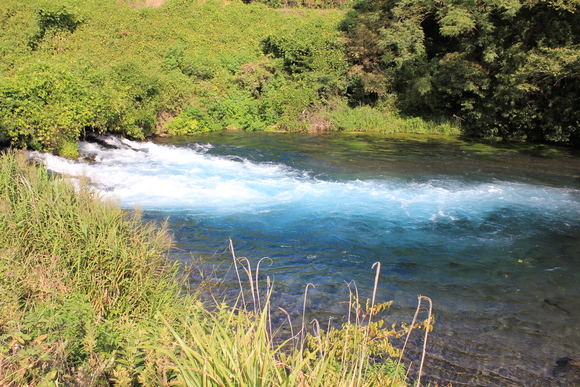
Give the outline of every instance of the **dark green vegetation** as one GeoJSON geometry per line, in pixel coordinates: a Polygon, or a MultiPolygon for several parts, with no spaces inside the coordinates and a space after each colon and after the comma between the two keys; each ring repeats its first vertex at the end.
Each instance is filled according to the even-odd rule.
{"type": "Polygon", "coordinates": [[[461,123],[467,134],[544,141],[579,143],[580,61],[580,3],[575,0],[529,1],[525,0],[491,1],[486,0],[424,1],[363,0],[357,3],[341,26],[348,36],[349,57],[353,66],[350,71],[353,100],[374,103],[395,98],[399,107],[409,114],[453,118],[461,123]]]}
{"type": "Polygon", "coordinates": [[[178,266],[166,258],[171,241],[163,225],[144,224],[138,215],[125,212],[113,203],[104,202],[84,183],[75,189],[72,182],[51,175],[43,168],[31,165],[23,154],[0,154],[0,385],[8,387],[25,386],[158,386],[162,385],[213,386],[404,386],[404,367],[391,358],[399,352],[389,344],[389,337],[395,336],[394,328],[383,328],[383,321],[367,322],[390,304],[368,303],[363,307],[354,296],[351,301],[352,317],[339,329],[313,330],[304,322],[296,340],[283,341],[270,321],[271,314],[278,313],[269,305],[267,293],[257,299],[249,264],[244,258],[237,261],[250,275],[250,292],[245,291],[245,300],[254,299],[252,311],[231,307],[219,302],[206,307],[190,293],[185,294],[177,276],[178,266]]]}

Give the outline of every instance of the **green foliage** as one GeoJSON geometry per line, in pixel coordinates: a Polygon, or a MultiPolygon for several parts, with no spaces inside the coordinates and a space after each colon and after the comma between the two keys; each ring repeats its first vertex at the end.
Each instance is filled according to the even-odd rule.
{"type": "Polygon", "coordinates": [[[183,133],[228,128],[250,130],[281,128],[292,130],[308,130],[313,124],[313,115],[346,93],[344,52],[336,27],[343,13],[331,10],[322,12],[305,9],[283,13],[260,4],[224,3],[214,0],[203,2],[169,0],[163,7],[155,9],[134,9],[131,1],[82,1],[7,0],[0,4],[0,125],[0,132],[16,146],[76,156],[70,145],[86,131],[119,133],[138,139],[160,132],[183,133]]]}
{"type": "MultiPolygon", "coordinates": [[[[181,333],[166,322],[166,327],[170,330],[177,345],[170,350],[158,346],[154,347],[169,357],[177,374],[176,382],[189,386],[300,386],[320,387],[363,386],[406,386],[403,366],[399,367],[391,357],[399,354],[389,342],[389,338],[396,336],[395,330],[383,328],[383,322],[372,322],[365,326],[347,322],[340,328],[326,327],[329,332],[323,332],[316,320],[314,333],[304,334],[301,340],[308,345],[290,349],[294,337],[277,343],[274,339],[269,320],[269,300],[266,300],[263,312],[255,314],[229,307],[223,304],[217,306],[217,310],[212,313],[205,313],[193,321],[189,319],[182,321],[181,333]]],[[[374,306],[375,311],[386,308],[389,303],[374,306]]]]}
{"type": "MultiPolygon", "coordinates": [[[[60,180],[53,180],[44,169],[28,167],[23,159],[4,156],[0,167],[3,178],[0,184],[0,195],[3,205],[0,213],[2,241],[2,249],[9,249],[13,264],[18,262],[24,267],[55,267],[54,281],[63,284],[62,292],[78,291],[86,295],[94,306],[97,313],[105,318],[131,314],[147,316],[152,313],[170,297],[169,293],[172,278],[176,268],[166,263],[164,253],[168,246],[166,230],[142,223],[137,215],[129,217],[119,208],[111,204],[104,204],[86,184],[82,183],[77,193],[71,183],[60,180]]],[[[39,280],[37,284],[16,281],[23,288],[18,291],[33,299],[45,299],[50,296],[37,287],[43,282],[39,280]]]]}
{"type": "Polygon", "coordinates": [[[325,9],[338,8],[342,9],[350,7],[355,2],[352,0],[299,0],[301,1],[293,0],[244,0],[245,3],[259,2],[273,8],[297,8],[299,9],[304,8],[325,9]]]}
{"type": "Polygon", "coordinates": [[[304,120],[296,119],[308,112],[317,102],[317,91],[314,85],[304,82],[293,82],[291,83],[285,83],[279,87],[273,88],[267,92],[267,98],[264,102],[268,109],[278,113],[278,118],[279,126],[283,129],[291,131],[303,131],[307,129],[308,123],[304,120]]]}
{"type": "Polygon", "coordinates": [[[317,113],[328,106],[336,104],[337,100],[346,93],[346,68],[344,60],[344,50],[338,39],[336,31],[328,27],[321,28],[323,24],[319,21],[315,23],[305,23],[296,29],[280,30],[275,34],[268,36],[263,42],[263,52],[273,59],[273,75],[263,76],[264,81],[260,88],[264,101],[261,105],[262,109],[276,114],[279,128],[291,131],[303,131],[319,125],[320,117],[317,113]],[[275,76],[282,73],[283,77],[275,76]]]}
{"type": "Polygon", "coordinates": [[[342,25],[348,35],[352,100],[365,103],[374,102],[394,92],[398,95],[400,108],[406,113],[455,118],[461,121],[466,134],[526,139],[536,141],[578,141],[580,120],[577,114],[578,86],[577,66],[579,62],[580,26],[580,15],[577,2],[532,2],[514,1],[508,2],[480,1],[444,2],[440,3],[380,0],[360,1],[342,25]]]}
{"type": "Polygon", "coordinates": [[[343,77],[348,69],[344,60],[344,49],[339,40],[339,36],[336,30],[336,20],[329,19],[302,22],[300,25],[285,29],[280,29],[274,34],[268,36],[262,43],[262,51],[274,58],[279,58],[282,63],[282,70],[289,75],[307,73],[317,76],[323,75],[339,78],[343,77]]]}
{"type": "Polygon", "coordinates": [[[215,131],[222,129],[216,121],[212,119],[209,115],[200,108],[190,107],[168,124],[167,130],[170,134],[179,135],[197,133],[215,131]]]}
{"type": "Polygon", "coordinates": [[[58,155],[67,158],[71,159],[75,159],[79,158],[78,146],[76,142],[66,142],[62,144],[61,144],[59,148],[57,150],[58,155]]]}
{"type": "Polygon", "coordinates": [[[53,9],[55,4],[50,4],[47,8],[43,8],[36,10],[37,18],[38,30],[34,35],[29,38],[28,45],[32,50],[36,50],[38,46],[49,32],[55,34],[62,31],[63,32],[73,33],[84,21],[81,19],[65,6],[53,9]]]}
{"type": "Polygon", "coordinates": [[[224,129],[262,130],[273,128],[295,131],[311,130],[317,119],[313,113],[319,111],[333,99],[344,93],[346,88],[344,53],[339,43],[336,28],[337,18],[299,20],[262,40],[262,53],[257,60],[239,65],[237,69],[233,69],[231,60],[226,60],[227,56],[220,56],[219,61],[213,60],[209,54],[192,54],[185,45],[179,44],[170,47],[165,54],[164,67],[167,71],[178,71],[198,84],[200,88],[189,107],[185,107],[180,115],[167,126],[168,133],[179,134],[224,129]],[[208,81],[214,84],[220,83],[220,88],[209,89],[208,81]]]}
{"type": "Polygon", "coordinates": [[[46,151],[55,151],[76,157],[69,144],[76,142],[85,130],[102,131],[106,130],[123,133],[134,138],[142,139],[146,133],[154,132],[156,120],[154,107],[158,97],[158,88],[156,80],[143,74],[135,64],[125,63],[113,67],[108,74],[97,73],[87,68],[72,69],[67,65],[58,61],[32,63],[15,72],[13,76],[0,79],[0,132],[16,146],[46,151]]]}
{"type": "Polygon", "coordinates": [[[0,80],[0,113],[2,117],[0,124],[0,132],[18,146],[28,146],[34,149],[47,150],[52,150],[67,142],[75,141],[79,136],[85,125],[95,120],[95,114],[94,93],[82,78],[68,70],[65,66],[58,64],[36,63],[27,66],[19,71],[12,77],[0,80]]]}
{"type": "Polygon", "coordinates": [[[164,68],[168,71],[177,69],[185,75],[189,77],[194,77],[200,80],[210,80],[215,76],[216,68],[219,68],[220,64],[218,63],[205,53],[186,53],[186,48],[182,45],[177,45],[168,48],[165,57],[163,64],[164,68]]]}
{"type": "MultiPolygon", "coordinates": [[[[345,97],[356,107],[362,101],[380,105],[392,94],[385,80],[394,78],[396,68],[406,72],[403,82],[426,67],[412,55],[422,49],[422,32],[414,28],[413,19],[393,33],[377,24],[360,32],[366,48],[375,37],[382,37],[382,52],[396,46],[396,55],[385,56],[375,63],[384,71],[368,72],[370,54],[360,58],[365,65],[348,69],[344,46],[337,28],[344,14],[335,10],[320,11],[307,9],[278,11],[261,4],[224,3],[214,0],[203,2],[169,0],[163,7],[154,9],[137,9],[117,0],[57,1],[31,0],[27,2],[7,0],[0,4],[0,132],[13,146],[54,152],[72,158],[76,157],[73,143],[87,131],[119,133],[137,139],[164,132],[178,134],[225,129],[315,131],[336,129],[329,113],[343,108],[345,97]],[[409,31],[415,31],[412,39],[403,39],[409,31]],[[401,62],[399,54],[409,57],[401,62]]],[[[426,74],[412,87],[415,93],[432,101],[443,101],[432,93],[433,85],[448,82],[443,74],[431,77],[426,74]]],[[[467,17],[478,20],[475,14],[467,15],[459,9],[442,14],[448,26],[463,31],[468,27],[467,17]]],[[[480,70],[463,57],[464,79],[480,70]]],[[[480,83],[472,82],[472,88],[480,87],[480,83]]],[[[327,7],[321,3],[312,7],[327,7]]]]}
{"type": "Polygon", "coordinates": [[[454,7],[452,6],[447,9],[443,8],[443,14],[439,16],[440,34],[444,37],[457,37],[463,34],[466,34],[472,31],[476,25],[476,21],[473,17],[470,11],[461,7],[454,7]]]}
{"type": "MultiPolygon", "coordinates": [[[[108,130],[113,131],[118,131],[136,139],[144,139],[145,135],[153,133],[157,122],[156,115],[156,103],[158,98],[160,86],[156,77],[147,75],[142,71],[139,65],[133,62],[124,62],[113,66],[107,81],[113,83],[113,87],[118,90],[121,108],[123,113],[113,127],[109,124],[108,130]],[[121,85],[121,87],[115,87],[114,85],[121,85]]],[[[115,106],[107,106],[107,108],[112,110],[115,106]]]]}
{"type": "MultiPolygon", "coordinates": [[[[143,223],[138,216],[130,216],[112,203],[105,203],[83,183],[77,191],[71,182],[50,176],[45,169],[31,165],[24,155],[8,153],[0,156],[0,291],[0,378],[3,386],[36,385],[101,385],[116,372],[120,374],[134,368],[129,355],[133,344],[147,339],[157,311],[162,311],[169,316],[174,316],[173,308],[187,310],[192,303],[180,297],[180,285],[176,278],[176,265],[167,261],[166,254],[169,243],[165,229],[143,223]]],[[[145,352],[147,366],[130,380],[145,379],[163,372],[152,372],[163,360],[145,352]]],[[[162,331],[157,331],[158,343],[163,341],[162,331]]]]}
{"type": "Polygon", "coordinates": [[[0,334],[0,351],[5,367],[0,374],[1,379],[9,385],[31,384],[51,386],[60,381],[72,385],[104,377],[104,372],[113,360],[112,348],[107,345],[115,334],[112,325],[99,323],[92,304],[85,299],[75,299],[76,296],[51,302],[39,303],[36,308],[22,315],[17,326],[12,326],[0,334]]]}

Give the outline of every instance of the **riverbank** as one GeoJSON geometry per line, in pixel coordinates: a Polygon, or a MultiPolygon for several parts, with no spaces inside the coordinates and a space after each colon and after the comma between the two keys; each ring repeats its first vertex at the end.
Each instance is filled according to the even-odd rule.
{"type": "MultiPolygon", "coordinates": [[[[339,386],[406,385],[403,366],[397,366],[396,351],[388,341],[395,333],[380,322],[364,323],[387,304],[372,305],[353,322],[324,333],[321,328],[295,333],[293,340],[280,342],[269,320],[270,307],[267,293],[256,303],[253,283],[237,305],[203,305],[191,291],[184,293],[180,276],[184,271],[166,255],[172,241],[166,225],[147,224],[135,213],[124,212],[115,203],[104,201],[84,182],[74,184],[59,176],[50,175],[44,168],[31,165],[24,155],[8,153],[0,156],[0,246],[3,258],[0,262],[0,381],[3,386],[44,385],[98,386],[103,385],[166,385],[339,386]]],[[[252,273],[242,259],[238,264],[242,275],[252,273]]],[[[353,306],[364,304],[354,298],[353,306]]]]}
{"type": "Polygon", "coordinates": [[[114,133],[141,140],[156,134],[183,134],[218,131],[226,129],[252,131],[275,130],[294,132],[361,131],[458,134],[461,130],[460,122],[453,118],[431,121],[400,115],[394,98],[369,104],[350,101],[348,67],[339,27],[345,17],[348,3],[328,9],[276,9],[257,2],[198,1],[90,1],[73,4],[65,0],[53,2],[8,0],[0,4],[2,48],[0,71],[0,133],[13,147],[49,151],[70,158],[78,157],[75,144],[88,131],[114,133]]]}

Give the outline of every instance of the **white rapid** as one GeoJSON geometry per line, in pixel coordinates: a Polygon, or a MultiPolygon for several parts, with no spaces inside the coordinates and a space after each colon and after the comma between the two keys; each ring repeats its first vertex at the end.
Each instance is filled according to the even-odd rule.
{"type": "Polygon", "coordinates": [[[273,210],[286,209],[300,217],[327,213],[345,216],[367,216],[383,218],[387,222],[399,222],[415,224],[466,219],[472,222],[484,222],[486,217],[499,209],[534,212],[538,217],[549,216],[564,222],[573,221],[580,208],[577,189],[558,188],[491,179],[485,182],[464,182],[453,177],[438,178],[421,181],[407,181],[395,178],[382,178],[339,180],[328,177],[321,180],[308,171],[300,171],[279,163],[267,162],[258,163],[236,156],[218,156],[207,153],[213,146],[208,144],[195,144],[190,147],[179,147],[110,139],[118,148],[107,149],[95,143],[81,143],[80,151],[91,161],[77,162],[46,154],[34,154],[53,171],[73,176],[87,176],[105,196],[117,198],[123,207],[130,208],[137,206],[146,210],[181,211],[197,214],[253,213],[273,210]]]}

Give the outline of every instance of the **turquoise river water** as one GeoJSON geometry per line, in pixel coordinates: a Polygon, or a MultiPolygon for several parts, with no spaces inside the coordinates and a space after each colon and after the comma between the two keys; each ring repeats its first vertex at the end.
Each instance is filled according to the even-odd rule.
{"type": "MultiPolygon", "coordinates": [[[[223,132],[183,138],[162,139],[141,143],[110,139],[111,148],[95,143],[82,143],[81,150],[88,158],[78,163],[42,154],[49,167],[59,173],[84,174],[107,196],[117,197],[124,208],[141,207],[147,219],[168,219],[177,245],[176,258],[202,260],[198,267],[204,278],[220,279],[225,293],[238,289],[227,246],[231,237],[238,256],[246,256],[255,265],[262,256],[272,260],[261,264],[261,277],[269,276],[274,284],[273,303],[298,317],[301,313],[304,286],[313,283],[308,299],[309,318],[343,320],[349,293],[346,284],[355,280],[361,296],[370,297],[374,278],[373,263],[382,262],[378,301],[395,301],[385,318],[390,323],[411,321],[419,294],[434,300],[435,327],[429,340],[425,381],[475,386],[568,386],[579,382],[562,365],[562,358],[580,359],[580,155],[571,150],[521,144],[494,144],[456,138],[346,134],[323,135],[223,132]]],[[[411,349],[407,361],[416,361],[418,353],[411,349]]]]}

